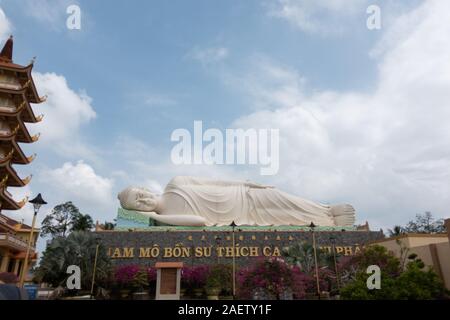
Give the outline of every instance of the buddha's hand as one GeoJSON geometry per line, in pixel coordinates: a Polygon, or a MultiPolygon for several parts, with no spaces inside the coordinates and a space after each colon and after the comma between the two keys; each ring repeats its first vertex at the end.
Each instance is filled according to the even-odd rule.
{"type": "Polygon", "coordinates": [[[248,187],[258,189],[263,189],[274,188],[274,186],[265,185],[249,181],[247,181],[245,185],[248,187]]]}

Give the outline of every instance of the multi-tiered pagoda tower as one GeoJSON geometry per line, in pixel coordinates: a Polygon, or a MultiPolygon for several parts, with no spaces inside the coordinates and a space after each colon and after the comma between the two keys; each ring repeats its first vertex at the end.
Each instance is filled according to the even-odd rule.
{"type": "Polygon", "coordinates": [[[19,143],[32,143],[38,140],[39,135],[31,136],[26,126],[26,123],[36,123],[42,120],[42,115],[37,117],[34,113],[30,104],[43,102],[46,99],[39,97],[31,74],[34,60],[29,65],[24,66],[13,63],[12,57],[13,53],[13,39],[12,35],[6,42],[0,54],[0,212],[3,210],[17,210],[24,206],[27,200],[27,198],[17,202],[7,190],[8,187],[22,187],[28,184],[31,180],[31,176],[24,178],[19,177],[13,165],[26,165],[32,162],[35,156],[26,156],[20,147],[19,143]]]}

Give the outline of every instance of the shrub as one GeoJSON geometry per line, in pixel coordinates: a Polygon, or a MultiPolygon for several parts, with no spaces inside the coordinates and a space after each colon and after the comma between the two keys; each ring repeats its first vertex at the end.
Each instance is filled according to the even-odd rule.
{"type": "Polygon", "coordinates": [[[142,289],[148,286],[148,271],[144,268],[140,266],[136,265],[126,265],[124,266],[120,266],[116,268],[115,273],[115,279],[116,283],[123,287],[136,290],[137,289],[142,289]]]}
{"type": "Polygon", "coordinates": [[[301,298],[305,296],[305,281],[309,278],[300,271],[297,267],[293,267],[287,264],[283,259],[277,258],[270,258],[272,259],[260,260],[258,261],[252,266],[239,270],[237,278],[238,280],[238,296],[242,299],[253,299],[256,292],[262,292],[270,298],[280,299],[286,292],[291,292],[295,298],[301,298]]]}
{"type": "Polygon", "coordinates": [[[207,278],[205,287],[207,291],[210,289],[219,289],[222,294],[229,295],[232,293],[232,267],[229,265],[216,265],[211,267],[207,278]]]}
{"type": "Polygon", "coordinates": [[[410,300],[438,299],[444,299],[449,294],[442,282],[434,271],[430,269],[424,270],[425,264],[414,254],[409,256],[409,261],[405,270],[401,270],[399,260],[389,253],[383,248],[374,246],[368,248],[361,253],[355,260],[359,262],[358,269],[355,279],[347,284],[341,290],[341,295],[343,299],[363,300],[367,300],[371,299],[376,300],[386,299],[391,300],[405,299],[410,300]],[[381,288],[378,290],[368,290],[366,281],[370,275],[366,273],[367,263],[380,265],[381,271],[381,288]]]}
{"type": "Polygon", "coordinates": [[[182,287],[188,290],[201,289],[205,287],[207,278],[209,274],[209,266],[205,265],[198,265],[200,266],[187,267],[183,267],[181,272],[182,276],[181,277],[182,287]]]}
{"type": "Polygon", "coordinates": [[[150,292],[153,293],[157,292],[156,291],[157,269],[153,267],[149,267],[148,269],[147,267],[147,280],[150,288],[150,292]]]}
{"type": "Polygon", "coordinates": [[[147,275],[149,284],[150,283],[155,282],[157,278],[157,270],[154,268],[153,267],[149,267],[147,270],[147,275]]]}

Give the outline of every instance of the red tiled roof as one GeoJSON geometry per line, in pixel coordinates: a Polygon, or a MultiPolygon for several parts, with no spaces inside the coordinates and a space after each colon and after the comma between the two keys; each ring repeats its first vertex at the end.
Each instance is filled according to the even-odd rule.
{"type": "Polygon", "coordinates": [[[4,62],[8,62],[10,63],[12,62],[13,48],[13,39],[11,35],[7,41],[6,41],[4,46],[1,52],[0,53],[0,60],[4,62]]]}

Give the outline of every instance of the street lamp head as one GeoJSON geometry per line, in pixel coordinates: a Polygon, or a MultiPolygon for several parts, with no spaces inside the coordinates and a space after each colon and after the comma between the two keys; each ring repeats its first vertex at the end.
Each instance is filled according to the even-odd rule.
{"type": "Polygon", "coordinates": [[[312,222],[311,223],[309,226],[312,230],[313,229],[317,226],[312,222]]]}
{"type": "Polygon", "coordinates": [[[40,192],[35,198],[29,201],[29,202],[33,204],[35,212],[36,213],[37,213],[41,206],[47,204],[47,203],[42,197],[40,192]]]}
{"type": "Polygon", "coordinates": [[[230,226],[234,228],[235,227],[237,226],[234,221],[234,219],[230,225],[230,226]]]}

